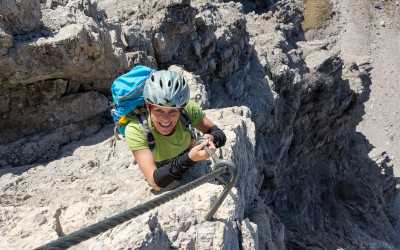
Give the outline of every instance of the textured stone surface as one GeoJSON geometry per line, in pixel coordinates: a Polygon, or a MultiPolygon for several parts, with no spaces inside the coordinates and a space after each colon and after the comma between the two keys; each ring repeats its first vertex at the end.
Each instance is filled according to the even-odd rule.
{"type": "Polygon", "coordinates": [[[7,53],[9,47],[11,47],[13,45],[12,36],[11,36],[5,32],[0,27],[0,55],[3,55],[7,53]]]}
{"type": "Polygon", "coordinates": [[[0,28],[14,35],[20,35],[27,34],[40,28],[41,24],[41,18],[42,16],[40,4],[40,0],[28,0],[24,1],[8,0],[3,0],[0,4],[0,15],[1,17],[0,28]]]}
{"type": "MultiPolygon", "coordinates": [[[[0,185],[1,189],[0,202],[2,206],[0,213],[3,223],[0,229],[2,247],[11,248],[27,249],[38,246],[61,235],[68,234],[149,200],[155,197],[137,165],[133,164],[133,155],[128,151],[124,140],[116,140],[113,134],[111,125],[107,125],[97,134],[83,141],[69,144],[61,149],[61,158],[46,165],[28,165],[24,167],[1,169],[0,185]],[[17,235],[23,227],[24,234],[17,235]]],[[[249,118],[250,114],[246,107],[236,107],[219,110],[208,110],[207,114],[210,118],[225,117],[217,124],[227,131],[228,142],[226,147],[218,152],[221,157],[235,162],[239,170],[240,178],[236,186],[227,197],[212,221],[208,222],[203,218],[213,202],[221,192],[224,187],[216,182],[205,184],[149,212],[123,224],[81,244],[76,248],[114,248],[119,247],[146,248],[171,247],[194,249],[192,248],[237,249],[241,246],[245,249],[254,249],[258,244],[258,232],[256,224],[243,217],[245,205],[254,194],[255,190],[247,183],[252,183],[257,177],[257,170],[250,167],[254,161],[255,148],[254,125],[249,118]],[[239,151],[243,154],[237,155],[239,151]]],[[[191,181],[210,171],[211,161],[194,166],[186,175],[182,183],[191,181]]]]}
{"type": "MultiPolygon", "coordinates": [[[[207,116],[226,132],[229,141],[218,153],[221,157],[234,161],[239,167],[241,177],[212,222],[206,222],[201,218],[223,187],[217,182],[209,183],[155,210],[123,224],[76,247],[94,249],[102,248],[257,249],[331,249],[370,246],[399,247],[394,225],[398,219],[398,213],[391,205],[398,192],[398,183],[393,174],[393,159],[382,150],[375,148],[356,129],[365,112],[364,103],[370,96],[372,60],[350,60],[343,53],[339,30],[341,26],[338,2],[334,2],[330,25],[324,32],[329,33],[329,40],[321,30],[311,30],[306,34],[301,28],[303,5],[300,1],[178,1],[49,0],[45,1],[2,1],[0,13],[0,199],[1,210],[0,247],[30,249],[135,206],[157,195],[149,188],[124,142],[115,140],[110,123],[110,87],[114,79],[138,64],[181,72],[190,83],[191,97],[203,107],[207,116]]],[[[210,171],[210,160],[197,164],[182,180],[183,185],[210,171]]]]}

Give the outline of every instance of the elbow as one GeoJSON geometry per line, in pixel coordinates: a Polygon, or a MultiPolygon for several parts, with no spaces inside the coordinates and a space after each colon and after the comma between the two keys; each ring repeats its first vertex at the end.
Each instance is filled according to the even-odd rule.
{"type": "Polygon", "coordinates": [[[159,191],[163,188],[161,187],[158,185],[157,185],[154,174],[156,172],[153,172],[153,176],[150,178],[148,180],[149,185],[150,185],[154,190],[159,191]]]}
{"type": "Polygon", "coordinates": [[[154,190],[159,191],[162,189],[158,186],[157,185],[154,181],[150,181],[149,184],[154,190]]]}
{"type": "Polygon", "coordinates": [[[169,169],[171,169],[167,166],[163,166],[163,167],[156,169],[153,173],[152,179],[151,182],[149,182],[152,187],[156,190],[158,191],[167,186],[173,181],[172,174],[171,176],[169,169]]]}

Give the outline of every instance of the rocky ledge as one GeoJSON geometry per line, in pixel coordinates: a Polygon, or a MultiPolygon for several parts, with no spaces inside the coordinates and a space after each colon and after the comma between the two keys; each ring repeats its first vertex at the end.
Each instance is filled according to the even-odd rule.
{"type": "MultiPolygon", "coordinates": [[[[111,106],[110,87],[114,79],[139,64],[158,69],[169,69],[183,73],[190,84],[192,100],[200,103],[206,114],[227,133],[228,143],[218,153],[220,157],[234,162],[239,168],[239,180],[211,221],[205,221],[204,216],[224,187],[219,181],[207,183],[149,212],[122,224],[75,247],[93,249],[129,248],[140,249],[164,248],[198,249],[331,249],[382,246],[394,249],[400,245],[394,227],[399,215],[391,205],[398,191],[391,158],[384,152],[374,147],[356,129],[365,110],[364,103],[369,98],[371,61],[367,59],[354,62],[343,60],[337,32],[331,32],[329,39],[316,35],[311,39],[302,28],[304,4],[296,0],[235,1],[172,0],[158,1],[68,0],[31,0],[21,1],[7,0],[0,3],[0,167],[0,247],[7,249],[31,249],[126,210],[160,195],[148,186],[124,141],[114,138],[109,111],[111,106]]],[[[187,183],[211,171],[212,161],[199,163],[186,174],[181,184],[187,183]]],[[[329,14],[330,26],[340,23],[342,14],[333,2],[329,14]]]]}

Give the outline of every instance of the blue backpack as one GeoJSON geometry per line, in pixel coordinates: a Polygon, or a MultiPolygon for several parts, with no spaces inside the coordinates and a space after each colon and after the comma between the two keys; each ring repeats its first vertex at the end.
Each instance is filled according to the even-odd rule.
{"type": "MultiPolygon", "coordinates": [[[[119,139],[118,133],[124,136],[126,127],[132,119],[136,117],[143,133],[147,139],[151,150],[153,150],[155,146],[155,141],[147,120],[147,111],[143,96],[143,90],[147,79],[155,70],[145,66],[139,65],[134,67],[131,71],[117,78],[113,83],[111,87],[111,91],[113,98],[115,107],[111,110],[111,114],[116,125],[114,131],[115,136],[119,139]]],[[[189,128],[190,122],[190,117],[184,109],[179,118],[183,127],[191,131],[189,128]]]]}
{"type": "Polygon", "coordinates": [[[115,123],[119,133],[125,136],[125,128],[134,117],[135,115],[139,115],[146,111],[144,104],[143,91],[145,84],[147,78],[152,74],[153,70],[145,66],[140,65],[135,67],[129,72],[117,78],[114,82],[111,87],[111,92],[113,97],[115,108],[111,109],[111,114],[115,123]]]}

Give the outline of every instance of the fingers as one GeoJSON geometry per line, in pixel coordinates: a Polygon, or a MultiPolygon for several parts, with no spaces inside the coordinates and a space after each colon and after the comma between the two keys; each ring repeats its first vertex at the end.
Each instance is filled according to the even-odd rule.
{"type": "Polygon", "coordinates": [[[201,146],[201,150],[202,149],[209,144],[210,140],[208,140],[210,139],[206,140],[200,144],[198,145],[201,146]]]}
{"type": "Polygon", "coordinates": [[[213,135],[209,134],[204,134],[203,137],[208,138],[208,142],[207,146],[214,152],[216,152],[216,147],[214,143],[213,144],[214,139],[213,135]]]}
{"type": "Polygon", "coordinates": [[[204,147],[208,146],[209,142],[209,140],[205,141],[198,145],[198,150],[199,154],[201,154],[203,156],[208,156],[208,154],[205,150],[204,147]]]}
{"type": "Polygon", "coordinates": [[[201,143],[194,147],[193,148],[192,150],[200,151],[201,150],[206,146],[207,146],[209,140],[206,140],[202,142],[201,143]]]}
{"type": "Polygon", "coordinates": [[[203,137],[207,138],[211,138],[211,135],[209,134],[204,134],[203,137]]]}
{"type": "Polygon", "coordinates": [[[210,141],[213,141],[214,139],[214,137],[210,134],[204,134],[203,137],[208,138],[209,138],[210,141]]]}
{"type": "Polygon", "coordinates": [[[207,146],[212,152],[216,152],[216,147],[212,140],[211,140],[209,136],[208,137],[204,136],[205,137],[209,139],[204,141],[203,142],[196,146],[192,148],[189,152],[189,156],[193,161],[197,161],[209,159],[211,155],[203,148],[207,146]]]}
{"type": "Polygon", "coordinates": [[[210,156],[206,151],[204,148],[204,147],[209,145],[209,140],[207,140],[192,148],[189,153],[189,157],[194,161],[207,160],[210,156]]]}
{"type": "Polygon", "coordinates": [[[212,142],[214,141],[209,140],[208,143],[208,145],[207,145],[211,151],[216,152],[216,147],[214,143],[212,142]]]}

